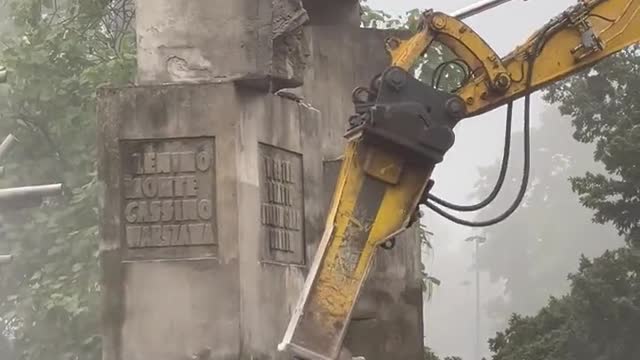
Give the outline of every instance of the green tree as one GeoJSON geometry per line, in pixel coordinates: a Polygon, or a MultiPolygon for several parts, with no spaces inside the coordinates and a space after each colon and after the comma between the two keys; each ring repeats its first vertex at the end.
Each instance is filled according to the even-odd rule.
{"type": "MultiPolygon", "coordinates": [[[[427,347],[425,347],[425,353],[424,360],[440,360],[442,359],[434,353],[431,348],[427,347]]],[[[455,356],[452,357],[448,356],[441,360],[463,360],[462,359],[462,358],[455,356]]]]}
{"type": "Polygon", "coordinates": [[[628,248],[612,251],[608,251],[601,257],[592,260],[582,257],[578,273],[570,275],[571,289],[569,294],[560,298],[552,298],[547,305],[537,315],[528,317],[513,314],[507,331],[498,333],[490,342],[491,349],[494,353],[493,360],[584,360],[593,359],[624,360],[640,358],[640,344],[637,340],[640,328],[640,258],[628,248]]]}
{"type": "Polygon", "coordinates": [[[597,66],[551,88],[546,94],[545,99],[552,103],[557,103],[562,113],[571,117],[575,128],[574,136],[578,141],[596,144],[595,159],[604,165],[606,174],[598,174],[590,172],[583,176],[572,178],[573,189],[579,194],[581,203],[594,211],[594,222],[614,224],[620,235],[625,236],[628,243],[636,247],[640,247],[640,176],[640,117],[637,112],[640,105],[640,47],[632,47],[604,61],[597,66]]]}
{"type": "Polygon", "coordinates": [[[368,5],[366,0],[360,0],[361,12],[361,26],[367,28],[390,28],[401,25],[401,20],[381,10],[373,9],[368,5]]]}
{"type": "Polygon", "coordinates": [[[574,138],[581,142],[595,144],[594,158],[604,166],[604,173],[591,171],[571,178],[572,189],[579,195],[580,201],[585,207],[594,211],[593,220],[597,223],[614,225],[619,235],[624,236],[629,246],[615,251],[608,251],[602,256],[593,260],[582,257],[578,272],[570,275],[571,289],[568,295],[550,300],[549,304],[534,317],[512,316],[508,329],[490,341],[495,360],[512,360],[525,358],[529,360],[582,359],[634,359],[640,357],[640,346],[636,340],[640,331],[640,282],[638,275],[640,270],[640,257],[638,251],[640,236],[640,124],[637,111],[640,91],[640,78],[637,73],[640,59],[637,48],[631,48],[608,59],[596,66],[550,88],[545,95],[546,100],[559,106],[561,113],[571,116],[574,128],[574,138]]]}
{"type": "Polygon", "coordinates": [[[6,94],[0,98],[0,134],[14,133],[20,140],[20,145],[12,152],[2,186],[63,182],[67,189],[65,197],[40,208],[23,211],[3,211],[4,240],[10,246],[17,259],[2,272],[2,288],[7,297],[0,304],[0,317],[4,320],[5,332],[13,341],[16,352],[21,359],[98,359],[100,355],[98,294],[99,288],[97,211],[98,203],[95,176],[95,88],[104,83],[122,84],[132,79],[135,61],[133,35],[129,30],[133,15],[124,1],[88,0],[43,1],[39,0],[7,0],[7,8],[10,13],[12,33],[2,33],[0,60],[11,72],[6,94]]]}

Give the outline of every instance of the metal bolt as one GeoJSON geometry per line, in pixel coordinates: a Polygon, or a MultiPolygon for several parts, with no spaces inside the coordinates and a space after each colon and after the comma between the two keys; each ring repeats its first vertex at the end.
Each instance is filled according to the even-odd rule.
{"type": "Polygon", "coordinates": [[[498,90],[506,90],[511,84],[511,80],[509,76],[505,73],[501,73],[497,75],[495,80],[495,84],[498,90]]]}
{"type": "Polygon", "coordinates": [[[445,28],[447,21],[445,17],[441,15],[434,15],[431,22],[433,27],[438,30],[443,30],[441,29],[445,28]]]}
{"type": "Polygon", "coordinates": [[[401,42],[398,38],[392,37],[391,37],[387,39],[386,43],[387,49],[391,51],[394,50],[395,50],[400,46],[401,42]]]}
{"type": "Polygon", "coordinates": [[[461,118],[465,115],[466,111],[466,106],[462,99],[455,97],[457,98],[452,98],[447,101],[445,105],[445,107],[448,113],[453,117],[457,119],[461,118]]]}
{"type": "Polygon", "coordinates": [[[391,238],[379,246],[385,250],[390,250],[394,248],[396,244],[396,240],[395,238],[391,238]]]}
{"type": "Polygon", "coordinates": [[[473,105],[475,101],[473,97],[468,97],[466,100],[466,104],[469,105],[473,105]]]}
{"type": "Polygon", "coordinates": [[[398,68],[390,70],[386,77],[387,83],[393,88],[397,90],[400,90],[406,83],[406,74],[402,71],[398,68]]]}

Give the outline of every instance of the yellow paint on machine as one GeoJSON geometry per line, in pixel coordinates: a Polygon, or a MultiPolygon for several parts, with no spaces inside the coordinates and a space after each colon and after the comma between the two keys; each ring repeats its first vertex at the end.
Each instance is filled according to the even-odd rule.
{"type": "MultiPolygon", "coordinates": [[[[352,138],[348,144],[323,238],[311,267],[303,292],[280,349],[288,348],[297,355],[310,360],[334,360],[338,356],[354,305],[372,264],[378,245],[405,229],[430,176],[434,164],[417,164],[390,141],[387,146],[366,144],[361,138],[352,138]]],[[[466,118],[484,113],[522,97],[599,62],[607,57],[640,41],[640,0],[582,0],[534,34],[522,45],[503,58],[499,58],[491,47],[464,23],[443,13],[426,12],[420,30],[407,40],[391,39],[386,43],[392,59],[392,65],[408,71],[414,67],[434,41],[444,44],[461,60],[471,68],[469,76],[456,92],[466,109],[458,109],[459,117],[466,118]]]]}
{"type": "Polygon", "coordinates": [[[349,322],[351,314],[363,284],[370,270],[374,256],[380,244],[404,230],[417,206],[431,172],[431,168],[422,164],[407,162],[404,154],[367,144],[360,139],[353,139],[348,145],[336,189],[327,228],[332,229],[330,236],[325,236],[326,244],[320,246],[313,263],[322,264],[309,275],[303,300],[299,305],[297,318],[291,324],[284,342],[296,354],[313,360],[334,359],[338,356],[349,322]]]}
{"type": "Polygon", "coordinates": [[[534,33],[526,42],[501,59],[493,49],[468,26],[461,21],[442,13],[426,12],[421,30],[406,40],[394,39],[387,42],[387,48],[392,58],[391,65],[399,67],[408,71],[416,65],[433,42],[441,43],[454,53],[457,58],[468,64],[473,71],[473,76],[457,90],[457,95],[467,103],[466,118],[483,114],[565,78],[581,70],[591,67],[618,52],[640,42],[640,0],[584,0],[581,5],[570,8],[562,15],[566,19],[573,19],[546,33],[541,31],[534,33]],[[581,23],[590,27],[603,49],[584,52],[583,36],[576,26],[581,23]],[[535,55],[534,69],[531,84],[526,84],[529,60],[541,38],[544,38],[544,46],[541,53],[535,55]]]}

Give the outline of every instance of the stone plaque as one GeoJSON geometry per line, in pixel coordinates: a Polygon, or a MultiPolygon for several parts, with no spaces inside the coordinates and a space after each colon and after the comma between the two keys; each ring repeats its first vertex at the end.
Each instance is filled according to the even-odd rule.
{"type": "Polygon", "coordinates": [[[261,227],[260,232],[264,250],[263,260],[292,264],[304,265],[304,204],[302,166],[302,155],[260,143],[260,182],[261,204],[261,227]]]}
{"type": "Polygon", "coordinates": [[[129,257],[194,257],[215,255],[211,250],[217,245],[216,232],[215,185],[215,163],[214,142],[213,138],[191,138],[187,139],[147,140],[122,141],[122,169],[123,177],[122,192],[123,196],[122,219],[129,257]]]}

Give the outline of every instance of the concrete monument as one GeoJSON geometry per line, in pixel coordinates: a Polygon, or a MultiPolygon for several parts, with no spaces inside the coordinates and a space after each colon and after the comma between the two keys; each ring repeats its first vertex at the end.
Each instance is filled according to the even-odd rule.
{"type": "MultiPolygon", "coordinates": [[[[383,50],[385,31],[359,29],[359,4],[351,0],[257,0],[211,1],[138,0],[136,25],[138,37],[138,84],[123,88],[102,87],[99,91],[99,178],[103,188],[101,223],[102,236],[104,360],[287,359],[277,350],[323,230],[327,208],[336,177],[348,117],[352,114],[351,92],[355,86],[365,84],[389,62],[383,50]],[[303,99],[273,95],[282,88],[297,88],[303,99]]],[[[352,354],[369,359],[419,359],[422,355],[422,287],[419,243],[415,232],[409,231],[392,251],[381,252],[357,309],[345,344],[352,354]]]]}

